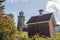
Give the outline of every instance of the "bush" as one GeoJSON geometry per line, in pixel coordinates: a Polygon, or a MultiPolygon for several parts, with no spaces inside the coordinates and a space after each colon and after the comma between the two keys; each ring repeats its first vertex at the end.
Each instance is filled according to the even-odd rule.
{"type": "MultiPolygon", "coordinates": [[[[47,37],[46,38],[42,37],[39,37],[39,35],[35,35],[31,38],[25,38],[23,39],[22,37],[22,40],[60,40],[60,32],[56,32],[56,37],[55,38],[51,38],[47,37]]],[[[27,35],[27,34],[26,33],[26,35],[27,35]]]]}

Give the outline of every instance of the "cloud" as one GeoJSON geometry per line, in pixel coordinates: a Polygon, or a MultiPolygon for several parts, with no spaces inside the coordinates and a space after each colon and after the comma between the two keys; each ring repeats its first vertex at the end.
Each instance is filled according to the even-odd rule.
{"type": "Polygon", "coordinates": [[[28,0],[25,0],[26,3],[28,0]]]}
{"type": "Polygon", "coordinates": [[[19,2],[17,1],[23,2],[27,2],[29,0],[9,0],[9,2],[14,3],[19,2]]]}
{"type": "Polygon", "coordinates": [[[52,0],[48,1],[48,3],[46,5],[46,11],[51,12],[55,12],[57,9],[59,13],[60,11],[60,0],[52,0]]]}
{"type": "Polygon", "coordinates": [[[60,25],[60,22],[58,22],[56,23],[60,25]]]}
{"type": "Polygon", "coordinates": [[[19,0],[9,0],[9,2],[14,3],[15,3],[19,0]]]}
{"type": "Polygon", "coordinates": [[[28,0],[19,0],[22,2],[28,2],[28,0]]]}

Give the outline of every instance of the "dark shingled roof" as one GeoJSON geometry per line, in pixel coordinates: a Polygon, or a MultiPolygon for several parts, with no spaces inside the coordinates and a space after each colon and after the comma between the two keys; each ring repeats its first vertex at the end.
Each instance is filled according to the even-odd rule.
{"type": "Polygon", "coordinates": [[[45,21],[49,21],[51,17],[51,15],[54,13],[47,13],[49,14],[44,14],[40,16],[35,16],[31,17],[27,23],[28,24],[29,23],[40,22],[45,21]]]}

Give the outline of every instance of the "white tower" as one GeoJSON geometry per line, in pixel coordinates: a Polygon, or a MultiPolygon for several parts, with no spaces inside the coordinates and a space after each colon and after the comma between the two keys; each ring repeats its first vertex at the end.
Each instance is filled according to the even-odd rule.
{"type": "Polygon", "coordinates": [[[25,19],[24,12],[21,11],[19,14],[18,18],[18,22],[17,27],[18,30],[23,29],[23,28],[25,24],[25,19]]]}

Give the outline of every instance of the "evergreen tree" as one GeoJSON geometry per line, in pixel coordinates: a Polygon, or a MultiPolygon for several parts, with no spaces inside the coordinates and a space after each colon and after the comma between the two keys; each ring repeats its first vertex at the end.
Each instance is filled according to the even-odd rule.
{"type": "Polygon", "coordinates": [[[5,6],[1,4],[6,1],[4,0],[0,0],[0,12],[3,11],[4,7],[5,6]]]}
{"type": "Polygon", "coordinates": [[[17,31],[14,21],[14,15],[12,14],[7,14],[6,16],[1,14],[3,14],[4,5],[1,4],[6,0],[0,0],[0,40],[16,40],[17,35],[17,31]]]}

